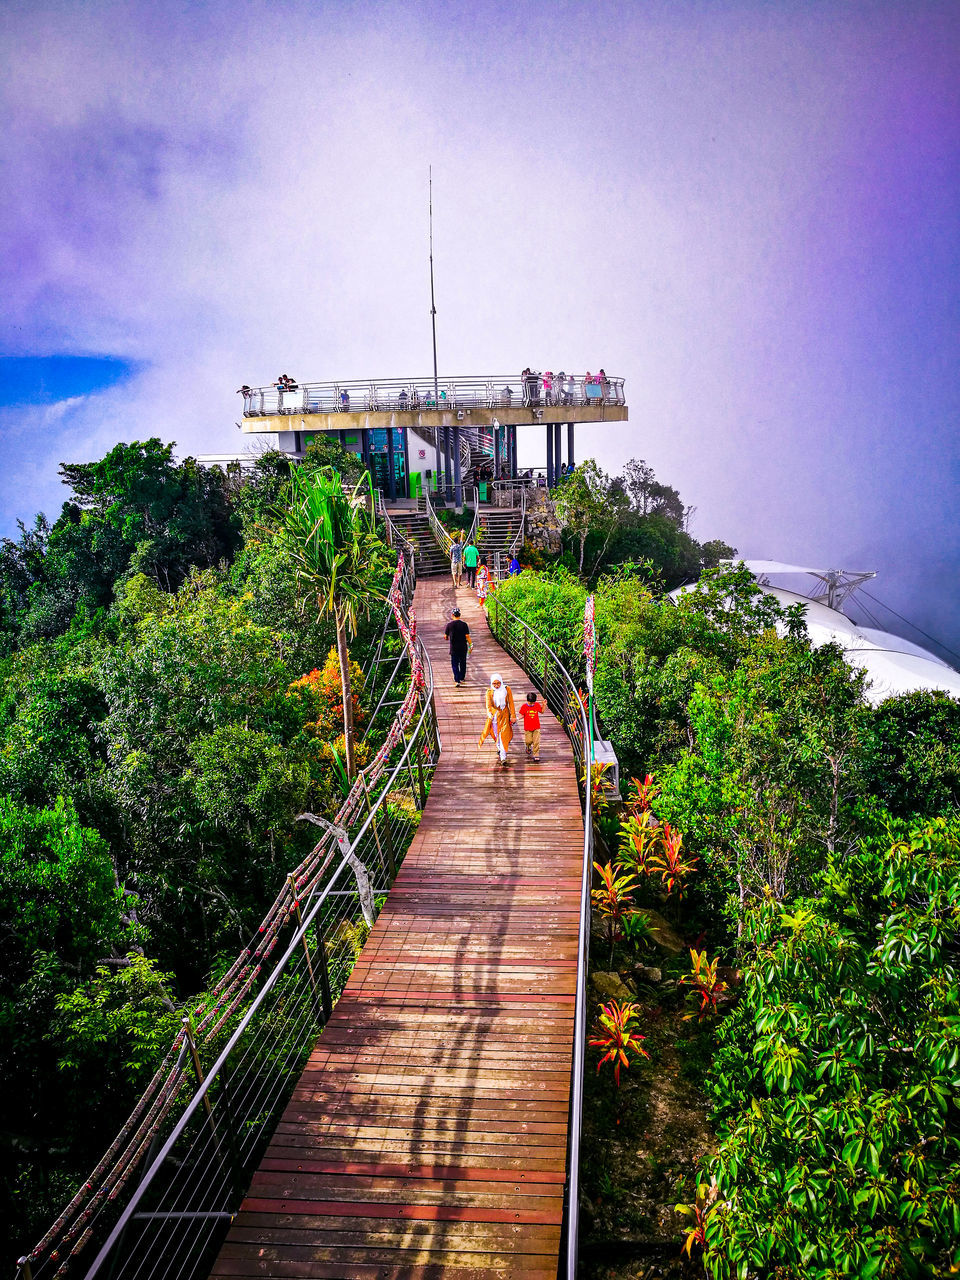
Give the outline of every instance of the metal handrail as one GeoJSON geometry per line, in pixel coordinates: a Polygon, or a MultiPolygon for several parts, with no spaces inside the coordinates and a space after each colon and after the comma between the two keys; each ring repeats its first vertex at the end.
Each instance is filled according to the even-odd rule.
{"type": "MultiPolygon", "coordinates": [[[[331,1014],[334,984],[343,976],[344,963],[328,960],[328,942],[360,906],[365,922],[373,923],[375,880],[392,882],[398,862],[415,827],[406,812],[387,809],[387,800],[402,791],[416,810],[424,806],[429,775],[438,760],[441,745],[433,695],[434,680],[429,656],[416,636],[411,607],[415,582],[411,559],[401,555],[391,590],[392,606],[411,665],[411,686],[376,756],[358,775],[337,815],[306,861],[291,875],[254,940],[233,967],[217,1004],[195,1030],[189,1017],[161,1071],[169,1071],[168,1082],[121,1156],[119,1138],[89,1181],[36,1248],[18,1264],[22,1280],[61,1271],[107,1218],[103,1216],[145,1157],[146,1168],[87,1275],[92,1278],[115,1248],[136,1247],[141,1241],[124,1243],[124,1232],[133,1219],[194,1224],[196,1230],[216,1231],[232,1214],[221,1203],[244,1193],[237,1182],[238,1148],[249,1162],[299,1059],[331,1014]],[[154,1156],[166,1118],[189,1087],[191,1054],[195,1073],[193,1092],[160,1151],[154,1156]],[[188,1140],[197,1158],[193,1167],[180,1151],[172,1169],[160,1176],[164,1161],[198,1116],[201,1124],[188,1140]],[[202,1072],[197,1046],[219,1044],[233,1017],[241,1018],[207,1074],[202,1072]],[[297,927],[280,963],[258,978],[285,927],[296,917],[297,927]],[[245,1048],[240,1044],[282,977],[286,979],[279,1008],[268,1010],[245,1048]],[[150,1188],[153,1197],[166,1195],[175,1201],[166,1209],[139,1212],[150,1188]],[[232,1082],[241,1078],[250,1108],[246,1116],[238,1115],[232,1082]],[[337,887],[349,866],[356,877],[356,891],[337,887]],[[286,1038],[259,1048],[257,1037],[282,1034],[286,1038]],[[230,1078],[220,1081],[219,1072],[234,1054],[230,1078]],[[281,1018],[288,1005],[292,1011],[286,1024],[281,1018]],[[324,876],[339,851],[339,863],[324,876]]],[[[174,1249],[167,1260],[179,1275],[190,1275],[190,1268],[174,1249]]],[[[187,1251],[195,1264],[211,1241],[197,1238],[187,1251]]]]}
{"type": "Polygon", "coordinates": [[[511,558],[515,556],[517,552],[523,545],[525,531],[526,509],[526,488],[521,485],[520,492],[521,503],[520,508],[521,513],[520,518],[520,523],[518,531],[508,548],[511,558]]]}
{"type": "Polygon", "coordinates": [[[591,912],[590,890],[593,858],[593,836],[590,765],[592,754],[591,734],[584,696],[551,646],[494,594],[486,598],[487,616],[491,631],[498,642],[541,689],[551,710],[560,718],[567,733],[583,777],[584,845],[581,879],[580,926],[575,1013],[575,1032],[568,1130],[568,1175],[564,1193],[564,1212],[566,1267],[559,1272],[569,1280],[576,1280],[579,1224],[579,1163],[582,1131],[583,1089],[587,1023],[586,1002],[591,912]]]}
{"type": "Polygon", "coordinates": [[[520,374],[451,377],[440,381],[435,393],[433,376],[325,382],[296,383],[282,391],[277,384],[243,389],[243,416],[248,417],[283,414],[358,412],[416,412],[421,410],[529,408],[604,405],[624,406],[624,378],[614,377],[587,381],[586,375],[571,375],[548,392],[544,389],[541,376],[534,373],[525,378],[520,374]]]}
{"type": "Polygon", "coordinates": [[[449,557],[454,540],[444,527],[435,513],[428,488],[425,492],[426,509],[430,527],[439,546],[446,556],[449,557]]]}

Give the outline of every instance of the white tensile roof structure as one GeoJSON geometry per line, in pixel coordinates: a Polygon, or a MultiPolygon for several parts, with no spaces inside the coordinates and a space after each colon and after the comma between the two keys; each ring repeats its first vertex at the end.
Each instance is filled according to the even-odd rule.
{"type": "MultiPolygon", "coordinates": [[[[942,691],[955,698],[960,698],[960,674],[936,655],[898,635],[878,629],[857,626],[837,608],[823,602],[825,596],[837,603],[874,574],[805,568],[773,561],[750,560],[742,562],[768,593],[774,596],[785,606],[803,604],[809,638],[815,647],[830,643],[839,644],[849,665],[865,670],[869,681],[864,695],[874,706],[888,698],[917,691],[942,691]],[[824,583],[818,599],[769,584],[769,574],[811,574],[824,583]]],[[[695,585],[679,588],[679,592],[697,589],[695,585]]]]}

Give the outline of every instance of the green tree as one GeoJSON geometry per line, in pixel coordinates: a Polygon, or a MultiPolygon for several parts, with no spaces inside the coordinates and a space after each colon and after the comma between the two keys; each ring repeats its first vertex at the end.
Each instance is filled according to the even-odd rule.
{"type": "Polygon", "coordinates": [[[334,618],[341,680],[347,777],[355,777],[353,706],[347,636],[356,634],[359,615],[368,613],[373,600],[384,597],[375,588],[375,574],[387,565],[386,550],[375,532],[371,499],[369,509],[361,499],[362,481],[350,496],[344,492],[341,475],[331,468],[322,468],[313,474],[296,471],[291,478],[289,505],[284,516],[284,530],[295,565],[296,578],[302,590],[309,594],[318,618],[328,615],[334,618]]]}
{"type": "Polygon", "coordinates": [[[675,763],[659,771],[659,814],[680,827],[711,865],[715,879],[735,898],[738,927],[742,927],[747,900],[770,891],[778,901],[798,891],[804,879],[851,835],[849,817],[857,788],[854,761],[862,703],[863,677],[847,665],[840,650],[831,645],[814,650],[804,636],[779,637],[773,630],[754,640],[733,670],[719,669],[696,687],[686,707],[692,742],[675,763]]]}
{"type": "Polygon", "coordinates": [[[944,693],[918,691],[885,700],[865,717],[862,771],[864,785],[896,817],[907,818],[915,814],[933,816],[960,809],[960,702],[944,693]]]}
{"type": "Polygon", "coordinates": [[[849,860],[833,862],[819,881],[817,897],[780,905],[769,895],[748,912],[742,946],[742,1006],[729,1021],[711,1078],[720,1126],[719,1150],[703,1172],[715,1181],[705,1226],[707,1274],[719,1280],[747,1275],[790,1274],[825,1280],[841,1275],[888,1278],[952,1275],[960,1261],[960,1132],[956,1104],[960,1081],[960,1005],[956,966],[960,933],[960,824],[955,816],[865,840],[849,860]]]}
{"type": "Polygon", "coordinates": [[[621,488],[612,486],[610,479],[593,460],[587,460],[568,474],[555,492],[554,503],[558,519],[579,543],[578,572],[583,573],[584,555],[587,538],[594,532],[603,542],[603,550],[612,536],[627,503],[621,488]]]}

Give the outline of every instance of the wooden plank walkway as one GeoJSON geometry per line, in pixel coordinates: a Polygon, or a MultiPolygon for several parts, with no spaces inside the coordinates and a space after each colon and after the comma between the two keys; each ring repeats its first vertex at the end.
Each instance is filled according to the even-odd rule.
{"type": "Polygon", "coordinates": [[[576,774],[569,743],[557,721],[545,714],[540,764],[525,761],[520,723],[506,770],[497,768],[493,745],[476,746],[484,718],[482,697],[491,673],[499,670],[521,702],[529,681],[494,642],[472,591],[456,594],[475,641],[465,686],[455,689],[443,631],[456,597],[447,579],[420,582],[415,597],[420,633],[433,661],[442,753],[418,832],[360,958],[296,1089],[213,1269],[216,1276],[384,1278],[487,1280],[497,1277],[555,1280],[558,1264],[575,1000],[583,829],[576,774]]]}

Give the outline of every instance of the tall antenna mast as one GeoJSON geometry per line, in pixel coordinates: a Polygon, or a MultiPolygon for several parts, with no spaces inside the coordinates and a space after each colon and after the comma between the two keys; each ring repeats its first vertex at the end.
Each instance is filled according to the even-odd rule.
{"type": "Polygon", "coordinates": [[[436,312],[434,292],[433,248],[432,229],[432,165],[428,168],[429,178],[429,250],[431,301],[431,313],[433,353],[435,404],[439,405],[437,363],[436,332],[436,312]]]}

